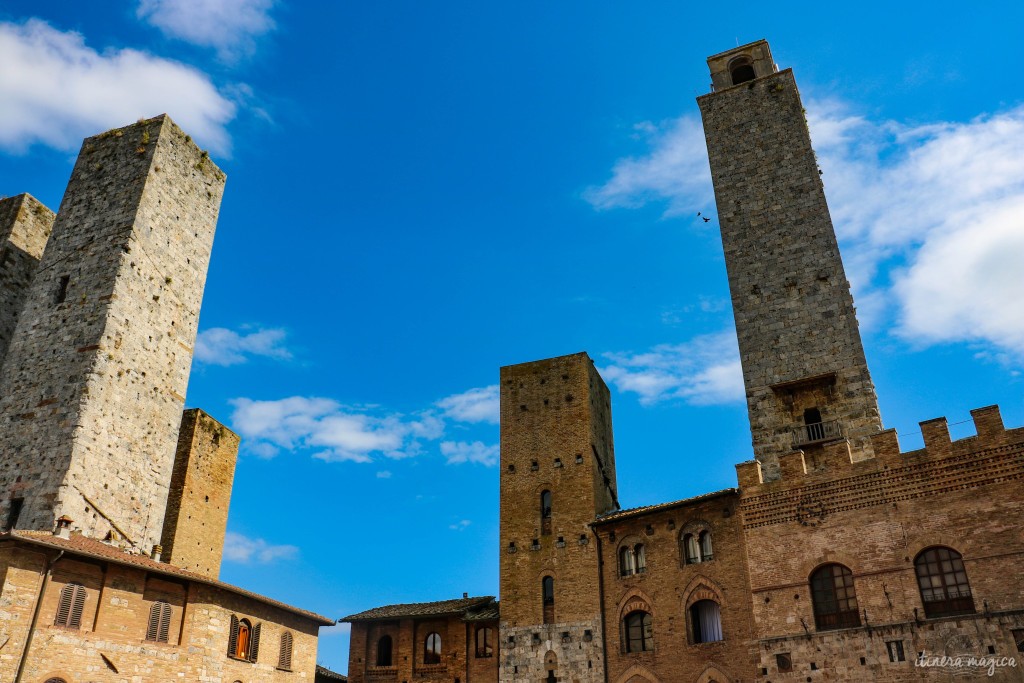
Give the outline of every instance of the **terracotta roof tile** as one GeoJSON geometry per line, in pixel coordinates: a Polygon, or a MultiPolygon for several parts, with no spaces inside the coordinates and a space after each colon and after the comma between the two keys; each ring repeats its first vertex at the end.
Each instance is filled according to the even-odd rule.
{"type": "Polygon", "coordinates": [[[216,587],[237,594],[242,595],[304,617],[323,625],[333,625],[335,621],[321,615],[286,604],[247,590],[162,562],[156,561],[145,555],[128,553],[109,544],[75,533],[66,539],[45,531],[14,530],[7,532],[0,532],[0,541],[7,539],[21,541],[78,554],[97,559],[110,561],[123,565],[139,567],[155,573],[183,578],[216,587]]]}
{"type": "Polygon", "coordinates": [[[599,517],[590,524],[597,525],[611,521],[638,516],[648,513],[699,502],[722,496],[738,494],[738,488],[730,488],[712,492],[681,500],[611,512],[599,517]]]}
{"type": "Polygon", "coordinates": [[[389,605],[372,609],[342,618],[341,622],[388,619],[407,617],[418,617],[439,616],[466,613],[475,608],[484,608],[495,602],[495,598],[491,596],[482,596],[432,602],[389,605]]]}
{"type": "Polygon", "coordinates": [[[316,680],[341,681],[348,681],[347,676],[330,670],[317,664],[315,672],[316,680]]]}

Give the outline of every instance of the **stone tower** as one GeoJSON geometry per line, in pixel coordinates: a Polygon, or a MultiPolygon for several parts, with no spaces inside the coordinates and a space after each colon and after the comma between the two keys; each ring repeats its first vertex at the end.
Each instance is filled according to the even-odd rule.
{"type": "Polygon", "coordinates": [[[29,288],[51,231],[55,217],[52,211],[27,193],[0,200],[0,363],[1,367],[29,288]]]}
{"type": "Polygon", "coordinates": [[[791,69],[777,71],[767,42],[761,40],[708,58],[713,92],[698,98],[705,130],[743,370],[754,451],[767,480],[777,477],[779,455],[802,449],[811,468],[823,444],[846,440],[854,461],[871,456],[867,436],[881,430],[877,400],[865,358],[848,280],[844,271],[799,93],[791,69]]]}
{"type": "Polygon", "coordinates": [[[595,587],[599,579],[599,555],[589,523],[597,516],[617,509],[616,489],[609,391],[588,356],[583,353],[501,368],[501,488],[500,535],[502,544],[500,566],[501,621],[500,626],[500,680],[511,683],[525,680],[604,681],[604,672],[600,601],[595,587]]]}
{"type": "Polygon", "coordinates": [[[240,438],[200,409],[185,410],[182,418],[167,504],[162,537],[163,561],[215,579],[219,576],[236,461],[240,438]]]}
{"type": "Polygon", "coordinates": [[[0,381],[0,516],[17,528],[51,530],[56,519],[67,515],[84,534],[101,538],[110,532],[144,553],[159,542],[213,236],[225,179],[223,174],[166,115],[85,139],[8,350],[0,381]]]}

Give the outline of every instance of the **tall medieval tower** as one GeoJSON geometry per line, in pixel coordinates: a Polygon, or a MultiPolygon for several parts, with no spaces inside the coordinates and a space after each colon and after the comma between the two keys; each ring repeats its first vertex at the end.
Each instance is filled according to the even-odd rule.
{"type": "Polygon", "coordinates": [[[110,533],[145,553],[160,541],[204,285],[225,176],[167,116],[161,116],[85,140],[41,260],[22,302],[0,375],[0,516],[9,528],[52,530],[56,519],[66,515],[86,534],[97,538],[110,533]]]}
{"type": "Polygon", "coordinates": [[[510,683],[522,681],[604,681],[604,659],[600,596],[596,588],[599,578],[599,553],[589,524],[599,515],[617,509],[616,489],[609,391],[588,356],[583,353],[501,368],[501,491],[500,534],[502,545],[500,568],[501,620],[499,680],[510,683]]]}
{"type": "Polygon", "coordinates": [[[844,271],[799,93],[791,70],[777,71],[767,42],[762,40],[709,57],[713,92],[698,98],[705,130],[743,370],[754,451],[766,480],[778,477],[778,456],[801,449],[812,467],[816,453],[824,444],[847,440],[853,461],[871,456],[868,436],[882,429],[877,400],[865,358],[848,281],[844,271]]]}

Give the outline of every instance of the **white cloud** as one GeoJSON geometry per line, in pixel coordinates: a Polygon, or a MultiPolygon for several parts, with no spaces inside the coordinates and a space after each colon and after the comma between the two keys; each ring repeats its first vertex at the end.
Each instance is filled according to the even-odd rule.
{"type": "Polygon", "coordinates": [[[244,564],[256,563],[265,564],[284,559],[292,559],[298,555],[298,547],[290,545],[273,545],[262,539],[248,537],[236,532],[228,531],[225,536],[224,557],[229,561],[244,564]]]}
{"type": "Polygon", "coordinates": [[[696,215],[697,211],[712,205],[713,195],[705,140],[701,122],[693,117],[686,116],[660,123],[642,122],[634,127],[649,143],[651,150],[647,156],[623,158],[615,163],[610,180],[602,186],[589,188],[583,195],[596,209],[609,209],[618,207],[635,208],[652,201],[668,201],[666,216],[683,215],[696,215]]]}
{"type": "Polygon", "coordinates": [[[680,399],[695,405],[721,404],[743,401],[744,389],[735,333],[730,329],[719,333],[702,335],[682,344],[663,344],[641,353],[607,353],[610,364],[600,369],[602,376],[617,387],[619,391],[637,393],[642,404],[649,405],[663,400],[680,399]]]}
{"type": "Polygon", "coordinates": [[[495,445],[486,445],[480,441],[468,442],[461,442],[445,441],[440,444],[440,449],[449,464],[472,463],[477,463],[487,466],[493,466],[497,464],[499,459],[499,447],[495,445]]]}
{"type": "Polygon", "coordinates": [[[245,363],[253,357],[265,357],[283,360],[292,359],[291,352],[283,344],[287,333],[282,329],[261,329],[249,332],[238,332],[224,328],[212,328],[200,332],[197,337],[195,348],[195,359],[205,364],[227,366],[245,363]]]}
{"type": "Polygon", "coordinates": [[[459,531],[463,531],[470,526],[472,522],[469,520],[463,519],[453,524],[449,525],[449,529],[459,531]]]}
{"type": "Polygon", "coordinates": [[[75,149],[84,137],[166,112],[187,132],[216,153],[228,154],[231,141],[224,126],[235,117],[236,106],[217,90],[207,75],[189,66],[132,49],[108,50],[101,53],[87,46],[79,33],[59,31],[41,20],[33,19],[21,24],[0,21],[0,148],[21,153],[36,142],[64,150],[75,149]]]}
{"type": "Polygon", "coordinates": [[[412,418],[396,414],[380,415],[345,407],[335,401],[325,398],[296,396],[278,400],[260,401],[244,398],[233,399],[232,425],[245,440],[244,444],[249,451],[269,458],[282,450],[312,450],[315,457],[329,461],[371,462],[376,455],[396,459],[417,455],[421,450],[420,440],[437,440],[443,435],[444,422],[427,412],[412,418]]]}
{"type": "Polygon", "coordinates": [[[158,28],[167,36],[197,45],[216,49],[219,57],[229,61],[251,53],[255,48],[255,38],[267,33],[276,26],[269,12],[275,4],[274,0],[140,0],[137,12],[138,17],[158,28]]]}
{"type": "Polygon", "coordinates": [[[390,479],[392,476],[392,472],[385,470],[381,470],[376,473],[376,477],[380,479],[390,479]]]}
{"type": "Polygon", "coordinates": [[[500,401],[498,384],[481,388],[474,388],[462,393],[450,396],[438,401],[437,405],[443,410],[445,416],[458,421],[474,423],[485,422],[492,424],[499,424],[500,401]]]}
{"type": "MultiPolygon", "coordinates": [[[[1024,107],[959,123],[942,122],[912,126],[893,121],[874,121],[855,112],[849,104],[834,99],[807,103],[809,126],[824,175],[828,200],[864,329],[891,320],[896,334],[910,343],[969,342],[992,351],[985,356],[1024,359],[1024,274],[1015,264],[1024,263],[1024,107]]],[[[686,116],[661,125],[641,124],[652,146],[647,155],[618,161],[607,184],[587,191],[587,199],[598,209],[639,206],[652,202],[666,202],[666,217],[709,205],[711,193],[705,147],[698,117],[686,116]]],[[[663,372],[624,375],[642,396],[661,396],[661,385],[673,385],[663,372]]]]}

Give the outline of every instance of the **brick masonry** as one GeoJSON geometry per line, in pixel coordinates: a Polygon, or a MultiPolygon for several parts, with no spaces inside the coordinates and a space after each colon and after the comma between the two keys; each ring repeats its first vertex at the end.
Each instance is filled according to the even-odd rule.
{"type": "Polygon", "coordinates": [[[101,537],[112,529],[144,553],[159,541],[211,246],[225,176],[167,116],[161,116],[85,140],[11,343],[0,379],[0,452],[6,454],[0,469],[1,515],[7,515],[12,498],[25,501],[16,526],[50,531],[56,518],[67,514],[87,534],[101,537]]]}
{"type": "Polygon", "coordinates": [[[219,575],[236,460],[240,441],[239,437],[201,410],[191,409],[183,413],[168,498],[162,538],[163,557],[171,564],[215,578],[219,575]]]}
{"type": "Polygon", "coordinates": [[[0,364],[1,368],[28,290],[37,268],[53,226],[55,214],[28,193],[0,200],[0,364]]]}

